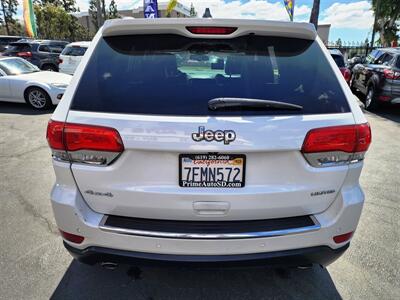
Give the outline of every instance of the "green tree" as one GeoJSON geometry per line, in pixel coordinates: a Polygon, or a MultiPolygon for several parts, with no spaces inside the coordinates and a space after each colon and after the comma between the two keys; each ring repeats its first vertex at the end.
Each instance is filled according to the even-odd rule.
{"type": "Polygon", "coordinates": [[[320,6],[320,0],[314,0],[313,3],[313,5],[310,17],[310,23],[314,24],[314,25],[317,30],[318,26],[319,10],[320,6]]]}
{"type": "Polygon", "coordinates": [[[197,11],[196,11],[194,6],[192,2],[191,4],[190,11],[190,17],[197,17],[197,11]]]}
{"type": "Polygon", "coordinates": [[[88,10],[91,21],[94,26],[96,31],[99,29],[98,19],[97,6],[97,1],[95,0],[90,0],[89,3],[89,10],[88,10]]]}
{"type": "Polygon", "coordinates": [[[378,32],[380,37],[379,39],[381,44],[384,46],[390,46],[390,42],[398,38],[397,34],[399,30],[399,26],[397,23],[400,19],[400,4],[398,0],[372,0],[372,7],[377,19],[376,24],[374,30],[378,32]]]}
{"type": "Polygon", "coordinates": [[[342,41],[339,37],[335,44],[337,47],[341,47],[342,45],[342,41]]]}
{"type": "Polygon", "coordinates": [[[43,4],[41,5],[51,4],[55,6],[59,6],[63,7],[65,11],[70,13],[79,11],[79,9],[76,4],[76,1],[74,0],[36,0],[37,4],[43,4]]]}
{"type": "Polygon", "coordinates": [[[49,4],[41,5],[36,4],[34,7],[35,13],[38,32],[38,37],[44,39],[55,39],[70,40],[70,41],[87,39],[89,34],[85,28],[79,24],[76,18],[69,13],[61,6],[57,6],[53,4],[49,4]]]}
{"type": "Polygon", "coordinates": [[[103,0],[90,0],[89,3],[89,13],[92,23],[97,31],[103,24],[106,19],[108,19],[108,15],[105,8],[105,1],[103,0]]]}
{"type": "Polygon", "coordinates": [[[1,7],[0,8],[1,9],[0,14],[0,24],[4,26],[6,30],[7,35],[11,35],[16,33],[15,30],[16,25],[17,27],[17,22],[14,18],[17,12],[18,2],[17,0],[0,0],[1,7]]]}
{"type": "Polygon", "coordinates": [[[113,19],[120,18],[120,16],[118,12],[117,3],[116,5],[115,0],[111,0],[110,5],[109,3],[109,8],[108,17],[109,19],[113,19]]]}

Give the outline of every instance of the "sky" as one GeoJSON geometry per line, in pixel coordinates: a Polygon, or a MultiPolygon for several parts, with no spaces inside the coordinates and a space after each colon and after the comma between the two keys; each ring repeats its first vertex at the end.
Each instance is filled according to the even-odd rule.
{"type": "MultiPolygon", "coordinates": [[[[365,41],[366,37],[370,38],[373,21],[373,13],[371,10],[370,0],[321,0],[319,20],[319,24],[331,24],[331,29],[329,39],[331,41],[335,41],[340,37],[342,41],[351,42],[365,41]]],[[[283,0],[179,0],[179,2],[189,7],[192,2],[200,16],[203,13],[205,8],[209,7],[214,18],[246,18],[276,20],[290,20],[284,7],[283,0]]],[[[303,22],[308,22],[312,7],[313,0],[295,0],[294,21],[303,22]]],[[[144,0],[115,0],[119,9],[130,9],[138,6],[142,4],[144,0]]],[[[76,0],[81,11],[87,11],[89,0],[76,0]]],[[[17,0],[20,2],[19,9],[19,16],[22,6],[22,0],[17,0]]],[[[159,0],[159,2],[167,2],[167,0],[159,0]]],[[[107,4],[111,0],[106,0],[107,4]]]]}

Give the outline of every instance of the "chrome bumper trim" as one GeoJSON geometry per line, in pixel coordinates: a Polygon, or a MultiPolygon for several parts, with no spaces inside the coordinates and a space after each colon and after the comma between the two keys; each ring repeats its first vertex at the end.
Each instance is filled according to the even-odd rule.
{"type": "Polygon", "coordinates": [[[280,230],[257,232],[234,233],[212,234],[186,233],[163,232],[138,230],[115,227],[108,226],[104,225],[106,221],[108,216],[105,215],[100,222],[99,227],[102,231],[113,233],[128,235],[142,236],[158,238],[186,239],[239,239],[258,238],[273,237],[304,233],[320,230],[321,226],[315,217],[311,217],[315,224],[311,226],[280,230]]]}

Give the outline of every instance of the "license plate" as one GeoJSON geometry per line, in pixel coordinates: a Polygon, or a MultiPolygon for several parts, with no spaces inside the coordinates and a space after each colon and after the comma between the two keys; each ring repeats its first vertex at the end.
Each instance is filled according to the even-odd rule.
{"type": "Polygon", "coordinates": [[[179,185],[182,187],[193,187],[216,188],[240,188],[245,186],[245,163],[246,157],[242,154],[179,154],[179,185]]]}

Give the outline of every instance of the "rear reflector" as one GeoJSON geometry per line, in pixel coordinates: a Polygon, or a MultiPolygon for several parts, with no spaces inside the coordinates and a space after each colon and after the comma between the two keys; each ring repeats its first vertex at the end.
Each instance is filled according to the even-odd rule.
{"type": "Polygon", "coordinates": [[[349,232],[344,234],[338,235],[333,237],[334,242],[338,244],[341,243],[348,241],[353,236],[353,232],[349,232]]]}
{"type": "Polygon", "coordinates": [[[367,151],[371,141],[371,131],[368,123],[365,124],[327,127],[314,129],[308,132],[303,144],[302,149],[302,153],[313,153],[324,152],[341,151],[349,153],[360,152],[367,151]]]}
{"type": "Polygon", "coordinates": [[[61,234],[62,237],[66,240],[70,242],[77,243],[75,244],[80,244],[84,241],[84,237],[82,236],[77,235],[60,230],[59,230],[61,234]]]}
{"type": "Polygon", "coordinates": [[[194,34],[214,35],[226,35],[231,34],[237,30],[237,27],[198,27],[192,26],[190,27],[186,27],[186,29],[190,32],[194,34]]]}

